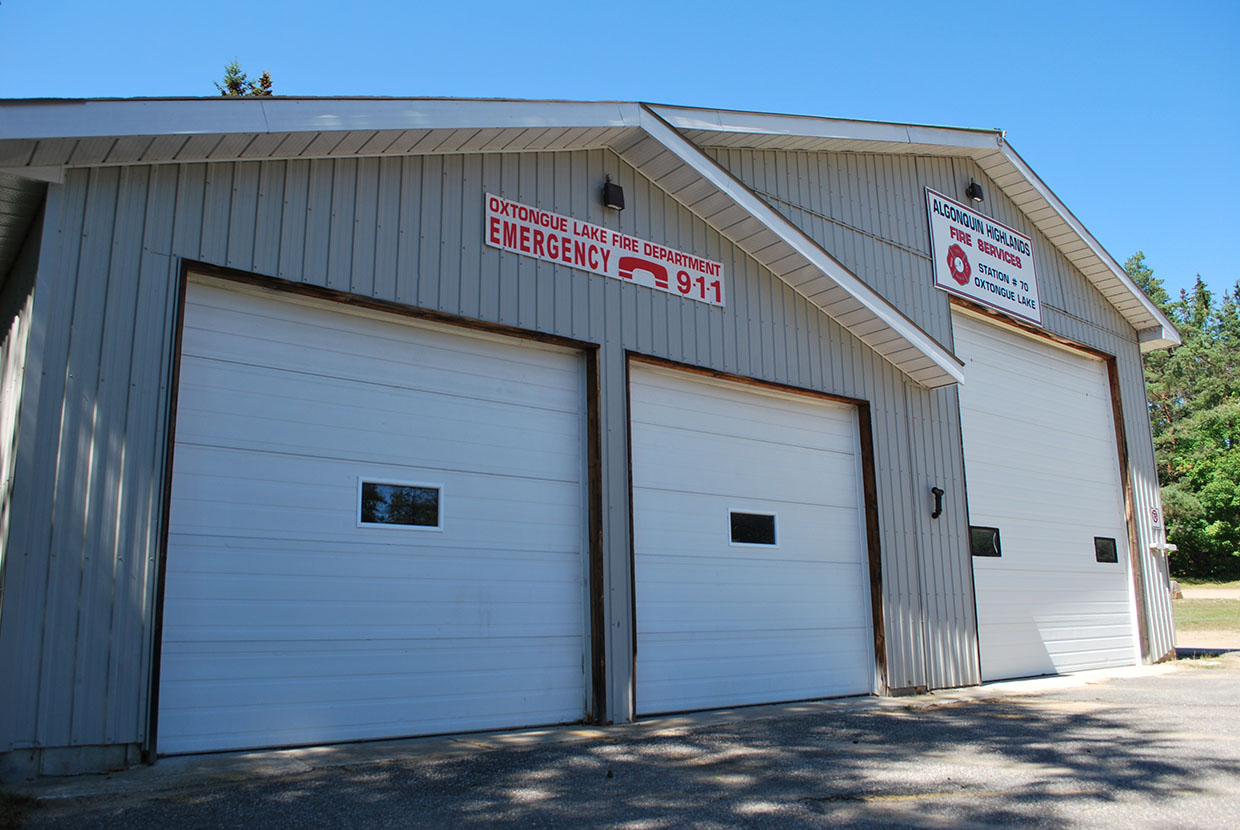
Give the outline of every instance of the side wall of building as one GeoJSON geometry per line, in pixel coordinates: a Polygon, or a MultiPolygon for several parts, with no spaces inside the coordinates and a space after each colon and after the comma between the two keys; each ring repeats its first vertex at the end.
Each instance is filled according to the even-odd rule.
{"type": "Polygon", "coordinates": [[[893,688],[977,683],[976,641],[954,393],[917,388],[879,356],[608,150],[572,152],[170,165],[72,170],[51,194],[34,314],[48,334],[26,378],[37,376],[38,427],[21,434],[16,513],[28,518],[14,527],[10,579],[15,599],[0,631],[0,664],[15,667],[15,682],[0,688],[0,709],[13,714],[0,726],[0,748],[54,772],[92,763],[89,752],[131,753],[146,740],[154,604],[176,292],[182,261],[197,261],[599,344],[608,717],[619,721],[632,715],[632,641],[625,355],[635,352],[764,380],[866,400],[871,403],[882,553],[888,684],[893,688]],[[722,261],[726,274],[727,307],[721,309],[493,249],[483,245],[483,198],[487,191],[722,261]],[[618,215],[598,205],[598,187],[608,173],[625,187],[628,208],[618,215]],[[938,484],[950,493],[944,517],[932,522],[930,487],[938,484]],[[52,764],[55,747],[83,749],[52,764]]]}
{"type": "MultiPolygon", "coordinates": [[[[953,344],[948,294],[934,288],[925,195],[926,187],[962,201],[969,181],[982,183],[986,199],[976,209],[1032,238],[1045,330],[1115,357],[1123,414],[1141,581],[1145,600],[1148,643],[1146,659],[1160,660],[1175,648],[1166,558],[1149,550],[1161,538],[1151,519],[1151,510],[1161,506],[1148,414],[1140,349],[1134,329],[971,160],[931,157],[712,149],[708,153],[935,338],[950,348],[953,344]]],[[[955,390],[942,394],[945,419],[960,423],[955,390]]],[[[910,386],[910,396],[919,395],[916,386],[910,386]]]]}
{"type": "Polygon", "coordinates": [[[16,466],[15,461],[24,386],[24,377],[30,337],[34,287],[42,222],[37,220],[28,232],[20,252],[8,273],[0,278],[0,393],[0,621],[4,614],[4,581],[8,534],[12,519],[12,498],[16,466]]]}
{"type": "Polygon", "coordinates": [[[136,760],[143,730],[152,611],[151,575],[154,558],[163,421],[159,401],[165,390],[167,344],[161,340],[170,310],[151,282],[164,283],[169,270],[144,243],[147,194],[115,186],[100,190],[100,182],[123,183],[120,173],[74,172],[48,190],[31,318],[32,327],[25,373],[22,425],[19,436],[6,568],[7,604],[0,625],[0,662],[9,674],[0,688],[0,733],[0,775],[52,774],[113,768],[136,760]]]}

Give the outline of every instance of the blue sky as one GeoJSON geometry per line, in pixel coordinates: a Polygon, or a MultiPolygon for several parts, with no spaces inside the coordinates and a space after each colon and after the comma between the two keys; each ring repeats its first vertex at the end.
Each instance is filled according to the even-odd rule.
{"type": "Polygon", "coordinates": [[[0,0],[0,98],[212,95],[224,65],[235,56],[252,78],[269,69],[277,94],[614,99],[863,119],[1005,129],[1008,140],[1120,263],[1139,248],[1174,293],[1199,273],[1218,294],[1240,279],[1236,253],[1240,237],[1240,0],[1196,2],[878,2],[562,2],[558,0],[428,4],[387,0],[208,3],[192,0],[0,0]]]}

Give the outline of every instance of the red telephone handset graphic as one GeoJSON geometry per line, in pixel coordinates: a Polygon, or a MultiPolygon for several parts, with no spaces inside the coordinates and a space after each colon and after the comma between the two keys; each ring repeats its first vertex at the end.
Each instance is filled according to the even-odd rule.
{"type": "Polygon", "coordinates": [[[665,266],[634,256],[623,256],[618,260],[619,277],[632,280],[634,271],[644,271],[651,274],[654,278],[657,286],[662,289],[668,289],[668,272],[665,266]]]}

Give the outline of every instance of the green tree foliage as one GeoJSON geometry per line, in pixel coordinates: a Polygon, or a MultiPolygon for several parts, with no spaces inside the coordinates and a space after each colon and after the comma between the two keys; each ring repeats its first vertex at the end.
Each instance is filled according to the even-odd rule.
{"type": "Polygon", "coordinates": [[[231,97],[265,97],[272,96],[272,82],[269,72],[264,71],[258,81],[248,81],[247,75],[241,68],[238,60],[234,58],[225,68],[223,83],[216,82],[215,86],[222,96],[231,97]]]}
{"type": "Polygon", "coordinates": [[[1179,329],[1184,343],[1174,349],[1155,352],[1145,356],[1145,372],[1150,415],[1169,540],[1180,548],[1170,559],[1175,575],[1232,579],[1240,577],[1240,307],[1240,282],[1217,301],[1199,276],[1192,290],[1183,292],[1173,301],[1144,260],[1144,253],[1136,252],[1124,265],[1126,271],[1179,329]]]}

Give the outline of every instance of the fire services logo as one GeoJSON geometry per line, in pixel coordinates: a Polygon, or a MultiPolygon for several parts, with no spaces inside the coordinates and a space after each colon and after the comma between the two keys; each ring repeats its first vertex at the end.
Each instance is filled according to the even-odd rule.
{"type": "Polygon", "coordinates": [[[926,188],[927,207],[934,287],[1040,325],[1041,321],[1032,239],[966,206],[926,188]]]}
{"type": "Polygon", "coordinates": [[[968,285],[971,272],[971,267],[963,249],[959,244],[952,244],[948,250],[947,263],[952,275],[956,282],[963,286],[968,285]]]}

